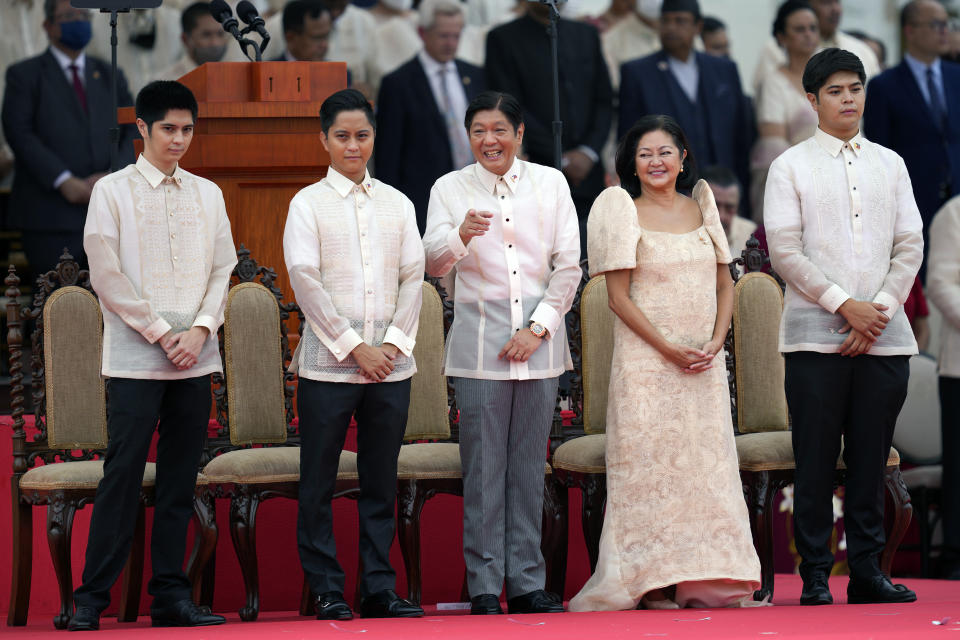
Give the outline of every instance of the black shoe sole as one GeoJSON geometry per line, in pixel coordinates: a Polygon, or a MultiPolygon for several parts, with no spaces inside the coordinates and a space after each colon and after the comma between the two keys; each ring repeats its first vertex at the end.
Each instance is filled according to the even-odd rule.
{"type": "Polygon", "coordinates": [[[471,615],[501,615],[504,613],[502,609],[471,609],[470,612],[471,615]]]}
{"type": "Polygon", "coordinates": [[[819,597],[815,598],[808,598],[806,599],[801,597],[800,601],[801,605],[807,606],[811,606],[832,605],[833,601],[832,597],[828,599],[819,597]]]}
{"type": "Polygon", "coordinates": [[[208,622],[192,624],[184,624],[176,620],[160,619],[152,619],[151,626],[154,627],[182,627],[186,628],[193,627],[197,627],[216,626],[224,624],[226,620],[208,622]]]}
{"type": "Polygon", "coordinates": [[[82,625],[78,625],[71,627],[68,623],[67,630],[70,631],[99,631],[99,624],[95,625],[87,624],[82,625]]]}
{"type": "Polygon", "coordinates": [[[850,596],[848,593],[847,604],[898,604],[915,602],[917,599],[916,595],[908,596],[903,599],[883,599],[873,598],[866,596],[850,596]]]}
{"type": "Polygon", "coordinates": [[[352,620],[355,616],[351,613],[347,614],[342,614],[326,616],[327,615],[318,614],[316,617],[317,620],[344,621],[348,621],[352,620]]]}

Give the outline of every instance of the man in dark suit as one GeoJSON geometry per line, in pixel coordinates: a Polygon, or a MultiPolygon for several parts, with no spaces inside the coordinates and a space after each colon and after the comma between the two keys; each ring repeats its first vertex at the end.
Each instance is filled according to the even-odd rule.
{"type": "MultiPolygon", "coordinates": [[[[592,25],[561,19],[558,24],[560,97],[560,115],[563,122],[562,151],[562,169],[567,178],[580,221],[582,254],[585,255],[586,219],[593,201],[604,187],[604,172],[599,157],[610,130],[612,114],[612,90],[597,31],[592,25]]],[[[486,46],[486,64],[487,82],[490,89],[508,93],[516,97],[523,107],[525,124],[524,151],[531,162],[554,166],[554,149],[552,123],[554,117],[551,57],[548,33],[550,6],[527,1],[524,16],[489,31],[486,46]]]]}
{"type": "Polygon", "coordinates": [[[397,188],[413,202],[421,236],[424,232],[430,190],[437,178],[474,162],[463,121],[467,104],[486,88],[482,69],[454,58],[464,24],[463,5],[456,0],[423,0],[419,8],[421,23],[419,32],[425,46],[419,54],[383,78],[377,100],[378,122],[375,169],[377,178],[397,188]]]}
{"type": "MultiPolygon", "coordinates": [[[[947,12],[941,4],[933,0],[914,0],[902,8],[901,21],[906,50],[903,62],[872,79],[868,86],[864,119],[864,133],[870,140],[894,150],[903,158],[911,178],[914,194],[924,225],[925,250],[928,243],[928,227],[934,215],[951,196],[960,193],[960,66],[939,59],[949,48],[947,12]]],[[[921,280],[925,280],[926,259],[920,273],[921,280]]]]}
{"type": "Polygon", "coordinates": [[[659,30],[663,50],[649,56],[625,63],[621,68],[621,76],[618,131],[621,138],[639,117],[648,114],[665,114],[677,119],[689,139],[696,164],[701,167],[719,165],[731,168],[741,182],[742,192],[747,192],[749,181],[748,159],[751,127],[736,65],[730,60],[696,52],[693,48],[695,38],[702,28],[702,20],[697,0],[663,0],[659,30]]]}
{"type": "MultiPolygon", "coordinates": [[[[83,264],[82,234],[87,207],[93,184],[110,169],[110,148],[109,131],[114,121],[111,105],[110,64],[83,54],[91,36],[91,12],[73,8],[68,0],[44,0],[44,26],[50,45],[45,53],[10,66],[7,71],[2,116],[4,132],[17,160],[10,201],[8,225],[23,232],[24,249],[31,267],[38,272],[52,268],[65,247],[83,264]]],[[[133,127],[124,127],[121,131],[120,163],[124,165],[133,161],[133,127]]],[[[128,106],[133,102],[121,72],[118,89],[119,106],[128,106]]]]}

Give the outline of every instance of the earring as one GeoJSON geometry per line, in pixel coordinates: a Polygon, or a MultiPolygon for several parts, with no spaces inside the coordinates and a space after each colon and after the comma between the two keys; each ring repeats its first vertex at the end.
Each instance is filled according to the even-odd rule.
{"type": "Polygon", "coordinates": [[[684,166],[681,166],[680,172],[682,173],[685,169],[684,166]]]}

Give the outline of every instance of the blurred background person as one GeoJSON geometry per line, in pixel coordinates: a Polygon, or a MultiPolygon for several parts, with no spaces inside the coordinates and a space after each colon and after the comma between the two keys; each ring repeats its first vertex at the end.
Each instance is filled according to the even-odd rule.
{"type": "Polygon", "coordinates": [[[786,62],[765,77],[758,91],[757,114],[758,139],[751,153],[751,188],[752,216],[754,220],[762,220],[764,187],[770,163],[786,149],[812,136],[817,126],[817,114],[812,108],[801,83],[806,64],[819,46],[818,18],[805,0],[788,0],[780,5],[773,26],[773,33],[779,45],[785,53],[786,62]]]}
{"type": "Polygon", "coordinates": [[[183,45],[184,53],[177,62],[157,73],[152,79],[157,80],[177,80],[199,66],[208,62],[219,62],[224,58],[228,43],[228,35],[217,21],[211,15],[208,2],[200,1],[187,6],[181,13],[181,31],[180,39],[183,45]]]}
{"type": "MultiPolygon", "coordinates": [[[[134,95],[154,77],[159,70],[167,68],[179,59],[183,52],[181,37],[181,15],[179,9],[172,8],[165,3],[154,9],[137,9],[118,14],[117,29],[117,65],[125,72],[131,91],[134,95]]],[[[110,14],[95,12],[92,22],[92,37],[89,47],[90,54],[109,62],[111,58],[111,42],[110,14]]]]}
{"type": "Polygon", "coordinates": [[[627,6],[627,12],[614,22],[609,20],[606,29],[601,31],[601,39],[604,56],[610,74],[612,87],[616,90],[619,86],[620,67],[626,62],[646,56],[660,49],[657,19],[649,17],[638,9],[636,0],[613,0],[610,11],[616,8],[618,12],[627,6]]]}
{"type": "MultiPolygon", "coordinates": [[[[8,0],[0,4],[0,97],[4,94],[6,69],[14,63],[28,57],[39,54],[43,49],[43,0],[8,0]]],[[[8,185],[14,162],[13,155],[0,127],[0,186],[8,185]]]]}
{"type": "Polygon", "coordinates": [[[414,206],[420,233],[424,234],[430,189],[439,177],[474,162],[463,120],[468,103],[484,90],[485,80],[483,69],[454,58],[464,23],[463,5],[457,0],[422,0],[419,9],[421,24],[419,31],[424,49],[383,79],[377,100],[378,131],[375,152],[377,178],[397,188],[411,200],[414,206]]]}
{"type": "Polygon", "coordinates": [[[740,186],[735,174],[728,167],[718,166],[710,166],[701,172],[700,177],[706,181],[713,193],[715,202],[719,213],[720,222],[725,234],[731,255],[733,259],[739,258],[746,247],[746,242],[754,233],[758,227],[757,223],[740,215],[741,191],[740,186]]]}
{"type": "Polygon", "coordinates": [[[703,20],[703,26],[701,34],[701,38],[704,52],[716,56],[726,58],[730,58],[730,41],[728,36],[726,24],[716,17],[706,16],[703,20]]]}
{"type": "Polygon", "coordinates": [[[292,61],[325,61],[329,50],[332,25],[331,12],[322,0],[292,0],[283,9],[283,29],[286,45],[284,52],[277,60],[292,61]]]}

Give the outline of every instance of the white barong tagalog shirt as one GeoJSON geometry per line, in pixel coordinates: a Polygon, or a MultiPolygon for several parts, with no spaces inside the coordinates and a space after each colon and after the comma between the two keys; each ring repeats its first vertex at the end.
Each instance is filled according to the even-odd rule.
{"type": "Polygon", "coordinates": [[[331,167],[324,179],[299,191],[291,201],[284,231],[284,256],[293,290],[307,321],[292,367],[302,377],[317,381],[351,383],[368,383],[350,352],[364,341],[373,347],[389,342],[399,349],[392,373],[383,381],[391,382],[410,378],[416,371],[413,352],[418,326],[422,295],[424,256],[412,203],[400,191],[367,175],[360,186],[331,167]]]}
{"type": "Polygon", "coordinates": [[[837,310],[848,298],[885,304],[890,322],[867,353],[874,355],[911,355],[919,351],[910,325],[900,307],[909,295],[923,256],[922,223],[904,161],[897,154],[858,135],[846,143],[818,129],[814,136],[788,149],[771,163],[765,191],[764,221],[772,264],[787,284],[779,342],[781,352],[804,351],[836,353],[848,334],[837,333],[846,322],[837,310]]]}
{"type": "Polygon", "coordinates": [[[136,163],[99,180],[93,188],[84,229],[84,248],[89,260],[91,282],[99,298],[104,320],[102,375],[140,379],[177,379],[190,378],[223,371],[216,333],[222,324],[230,276],[237,259],[221,190],[212,182],[177,168],[170,178],[140,155],[136,163]],[[157,341],[169,331],[180,332],[202,325],[210,332],[194,367],[180,371],[171,363],[157,341]]]}
{"type": "Polygon", "coordinates": [[[564,317],[571,306],[582,272],[579,266],[580,243],[577,216],[564,175],[552,168],[517,160],[504,176],[497,176],[476,163],[441,177],[431,190],[424,241],[428,273],[438,277],[456,269],[454,322],[446,342],[445,371],[447,376],[507,380],[539,379],[557,376],[572,366],[566,337],[564,317]],[[516,331],[528,327],[533,320],[547,328],[549,335],[526,363],[496,358],[516,331]],[[458,229],[470,209],[494,213],[489,230],[463,246],[458,229]]]}

